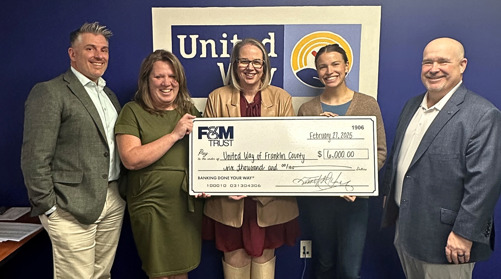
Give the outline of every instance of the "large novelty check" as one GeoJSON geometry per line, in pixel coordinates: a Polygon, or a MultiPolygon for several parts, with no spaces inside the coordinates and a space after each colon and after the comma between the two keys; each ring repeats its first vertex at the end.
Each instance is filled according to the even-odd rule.
{"type": "Polygon", "coordinates": [[[348,116],[346,117],[280,117],[232,118],[195,118],[190,140],[189,190],[192,195],[203,193],[215,195],[284,196],[358,195],[371,196],[378,196],[377,177],[378,166],[377,153],[376,117],[364,117],[348,116]]]}

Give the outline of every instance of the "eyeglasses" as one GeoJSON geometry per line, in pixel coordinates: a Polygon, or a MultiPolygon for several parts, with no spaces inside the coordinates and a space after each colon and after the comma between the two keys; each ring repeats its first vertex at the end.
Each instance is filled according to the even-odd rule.
{"type": "Polygon", "coordinates": [[[239,67],[246,68],[247,68],[251,63],[255,70],[256,69],[261,69],[264,65],[264,61],[259,59],[250,60],[246,59],[237,59],[238,65],[239,67]]]}

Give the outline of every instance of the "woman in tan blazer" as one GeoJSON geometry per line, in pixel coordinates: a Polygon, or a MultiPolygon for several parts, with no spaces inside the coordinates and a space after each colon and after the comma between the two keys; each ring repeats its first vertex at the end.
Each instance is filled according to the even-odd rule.
{"type": "MultiPolygon", "coordinates": [[[[232,196],[228,197],[211,197],[205,203],[203,233],[205,239],[215,239],[216,248],[224,252],[223,267],[225,278],[274,278],[275,262],[274,250],[283,244],[294,245],[296,239],[299,235],[298,210],[295,198],[291,197],[259,197],[232,196]]],[[[230,68],[230,84],[215,90],[209,95],[205,110],[204,117],[260,117],[293,116],[292,98],[287,92],[280,88],[269,85],[271,78],[270,64],[268,56],[262,43],[254,39],[245,39],[233,47],[230,68]]]]}

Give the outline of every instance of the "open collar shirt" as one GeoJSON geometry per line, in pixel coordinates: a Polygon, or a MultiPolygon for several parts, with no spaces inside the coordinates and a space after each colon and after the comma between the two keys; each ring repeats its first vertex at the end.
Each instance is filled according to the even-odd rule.
{"type": "Polygon", "coordinates": [[[427,130],[435,118],[452,96],[452,95],[462,83],[461,81],[438,102],[430,108],[427,107],[428,91],[425,95],[421,103],[409,124],[406,130],[401,146],[398,158],[395,187],[395,200],[398,206],[400,205],[403,184],[406,173],[422,139],[427,130]]]}
{"type": "Polygon", "coordinates": [[[92,81],[72,67],[71,68],[72,71],[83,86],[91,99],[97,110],[101,119],[105,131],[110,153],[109,172],[108,180],[113,181],[119,179],[120,169],[120,161],[115,142],[114,128],[118,115],[117,111],[113,104],[104,91],[104,87],[106,86],[106,81],[100,76],[97,83],[92,81]]]}

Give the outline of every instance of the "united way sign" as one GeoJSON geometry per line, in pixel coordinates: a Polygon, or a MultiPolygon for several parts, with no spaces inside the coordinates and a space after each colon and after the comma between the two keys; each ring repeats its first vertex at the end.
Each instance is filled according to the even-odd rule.
{"type": "Polygon", "coordinates": [[[185,68],[190,92],[194,98],[204,100],[212,90],[225,84],[227,80],[230,56],[233,46],[242,39],[252,37],[262,41],[268,51],[272,68],[272,84],[284,88],[296,99],[303,99],[318,95],[322,90],[322,85],[318,80],[314,63],[316,52],[324,45],[336,43],[346,50],[350,64],[350,69],[347,77],[348,87],[377,98],[377,91],[381,6],[334,6],[302,7],[239,7],[195,8],[152,8],[153,48],[170,50],[178,57],[185,68]]]}

